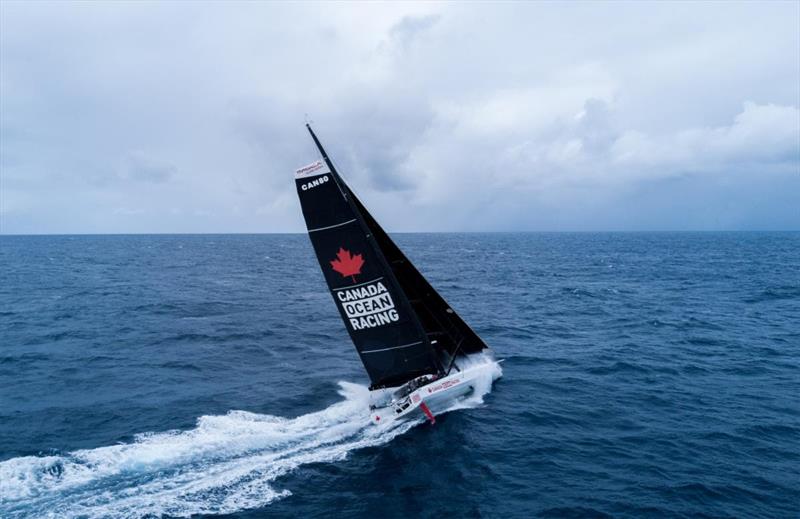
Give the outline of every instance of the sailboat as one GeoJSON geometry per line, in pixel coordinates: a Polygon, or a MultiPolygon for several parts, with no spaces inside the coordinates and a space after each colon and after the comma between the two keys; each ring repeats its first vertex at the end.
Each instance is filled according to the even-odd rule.
{"type": "Polygon", "coordinates": [[[370,379],[370,412],[373,423],[424,415],[433,424],[437,413],[448,409],[460,399],[465,398],[488,379],[490,383],[501,374],[487,345],[460,317],[408,259],[343,180],[310,125],[305,124],[322,158],[295,171],[296,186],[309,236],[335,304],[370,379]]]}

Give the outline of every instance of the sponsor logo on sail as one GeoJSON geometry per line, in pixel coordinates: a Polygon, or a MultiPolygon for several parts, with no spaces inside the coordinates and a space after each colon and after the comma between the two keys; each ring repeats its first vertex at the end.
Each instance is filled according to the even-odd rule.
{"type": "Polygon", "coordinates": [[[369,329],[393,323],[399,321],[399,316],[392,297],[385,285],[380,280],[361,286],[337,291],[336,296],[353,330],[360,330],[369,329]]]}
{"type": "Polygon", "coordinates": [[[316,187],[329,181],[328,175],[325,175],[320,178],[314,180],[303,184],[301,184],[301,190],[306,191],[309,189],[316,187]]]}
{"type": "MultiPolygon", "coordinates": [[[[353,330],[361,330],[373,328],[399,321],[399,317],[392,297],[385,285],[379,280],[336,291],[336,296],[353,330]]],[[[332,269],[343,277],[352,279],[353,283],[357,282],[356,276],[361,274],[361,270],[365,262],[361,253],[354,253],[340,246],[335,259],[330,261],[332,269]]]]}
{"type": "Polygon", "coordinates": [[[325,162],[321,161],[316,161],[308,165],[301,167],[295,171],[295,178],[301,178],[313,176],[330,173],[330,171],[325,162]]]}

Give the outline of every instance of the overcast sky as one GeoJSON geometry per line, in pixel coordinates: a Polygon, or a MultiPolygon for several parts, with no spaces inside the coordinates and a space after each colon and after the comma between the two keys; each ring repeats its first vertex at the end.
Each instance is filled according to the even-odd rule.
{"type": "Polygon", "coordinates": [[[320,3],[19,3],[0,1],[0,233],[279,232],[304,230],[292,170],[318,158],[303,125],[306,112],[344,177],[390,231],[800,229],[800,2],[610,3],[320,3]]]}

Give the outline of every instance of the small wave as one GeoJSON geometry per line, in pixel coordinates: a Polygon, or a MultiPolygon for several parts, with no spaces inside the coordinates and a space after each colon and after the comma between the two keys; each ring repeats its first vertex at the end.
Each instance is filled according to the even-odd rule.
{"type": "Polygon", "coordinates": [[[529,366],[547,365],[552,364],[558,366],[577,366],[580,364],[573,359],[566,357],[543,357],[528,355],[512,355],[505,357],[505,362],[516,365],[529,366]]]}
{"type": "Polygon", "coordinates": [[[164,368],[179,370],[201,372],[202,370],[198,365],[191,362],[175,361],[169,361],[161,364],[160,366],[164,368]]]}
{"type": "Polygon", "coordinates": [[[700,336],[691,336],[686,338],[684,342],[692,345],[701,346],[720,346],[725,344],[724,341],[714,337],[700,336]]]}
{"type": "Polygon", "coordinates": [[[609,518],[614,517],[601,511],[592,508],[578,507],[557,507],[555,508],[550,508],[542,511],[537,514],[537,517],[548,518],[609,518]]]}
{"type": "MultiPolygon", "coordinates": [[[[368,406],[369,393],[366,387],[341,381],[339,393],[345,398],[323,410],[290,419],[241,411],[231,411],[224,415],[201,416],[192,430],[138,434],[134,442],[45,456],[24,456],[0,462],[0,516],[6,518],[37,517],[134,518],[166,515],[186,518],[196,514],[223,514],[265,506],[273,501],[291,495],[291,491],[272,487],[276,479],[302,465],[342,460],[354,449],[383,445],[418,424],[421,420],[389,422],[378,426],[371,423],[368,406]]],[[[468,399],[454,403],[447,411],[478,406],[491,388],[492,378],[488,378],[468,399]]]]}
{"type": "Polygon", "coordinates": [[[766,288],[760,293],[754,296],[745,299],[745,303],[755,303],[779,300],[792,299],[800,299],[800,286],[786,285],[782,286],[775,286],[766,288]]]}
{"type": "Polygon", "coordinates": [[[788,440],[796,441],[800,441],[800,428],[785,424],[761,424],[748,427],[743,429],[743,434],[747,437],[762,440],[778,441],[780,442],[788,440]]]}
{"type": "Polygon", "coordinates": [[[573,418],[567,414],[553,413],[544,411],[526,410],[518,414],[519,419],[524,420],[529,423],[536,426],[550,426],[554,427],[565,426],[583,427],[584,425],[582,421],[573,418]]]}
{"type": "Polygon", "coordinates": [[[696,375],[705,374],[709,373],[709,370],[701,366],[694,364],[686,364],[679,370],[683,373],[687,375],[696,375]]]}
{"type": "Polygon", "coordinates": [[[15,364],[26,365],[49,360],[51,356],[41,353],[26,353],[16,356],[9,355],[9,356],[0,357],[0,364],[15,364]]]}
{"type": "Polygon", "coordinates": [[[643,366],[629,363],[623,361],[619,361],[609,365],[592,367],[585,370],[589,373],[597,375],[607,375],[627,372],[632,373],[649,373],[651,370],[643,366]]]}
{"type": "Polygon", "coordinates": [[[194,344],[212,342],[218,340],[218,337],[202,333],[179,333],[166,336],[152,343],[156,346],[159,346],[167,344],[186,343],[194,344]]]}
{"type": "Polygon", "coordinates": [[[580,287],[568,287],[562,287],[562,292],[578,297],[582,297],[597,298],[599,295],[586,288],[580,287]]]}
{"type": "Polygon", "coordinates": [[[41,335],[32,335],[21,343],[26,346],[36,346],[44,344],[49,344],[62,341],[74,339],[83,340],[87,340],[91,339],[91,334],[83,330],[64,330],[62,331],[45,333],[41,335]]]}

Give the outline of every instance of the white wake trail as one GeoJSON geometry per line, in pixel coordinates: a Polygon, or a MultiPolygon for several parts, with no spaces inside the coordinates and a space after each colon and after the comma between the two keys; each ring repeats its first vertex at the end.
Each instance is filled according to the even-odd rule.
{"type": "MultiPolygon", "coordinates": [[[[345,398],[321,411],[291,419],[232,410],[225,415],[199,417],[195,429],[141,434],[131,443],[75,451],[64,455],[19,457],[0,462],[0,518],[39,517],[134,518],[165,515],[187,517],[196,514],[221,514],[261,507],[291,494],[288,490],[275,490],[273,481],[301,465],[342,460],[353,450],[387,443],[421,421],[404,421],[375,425],[370,422],[367,387],[341,381],[339,393],[345,398]]],[[[447,410],[479,405],[483,395],[491,390],[491,379],[470,397],[447,410]]]]}

